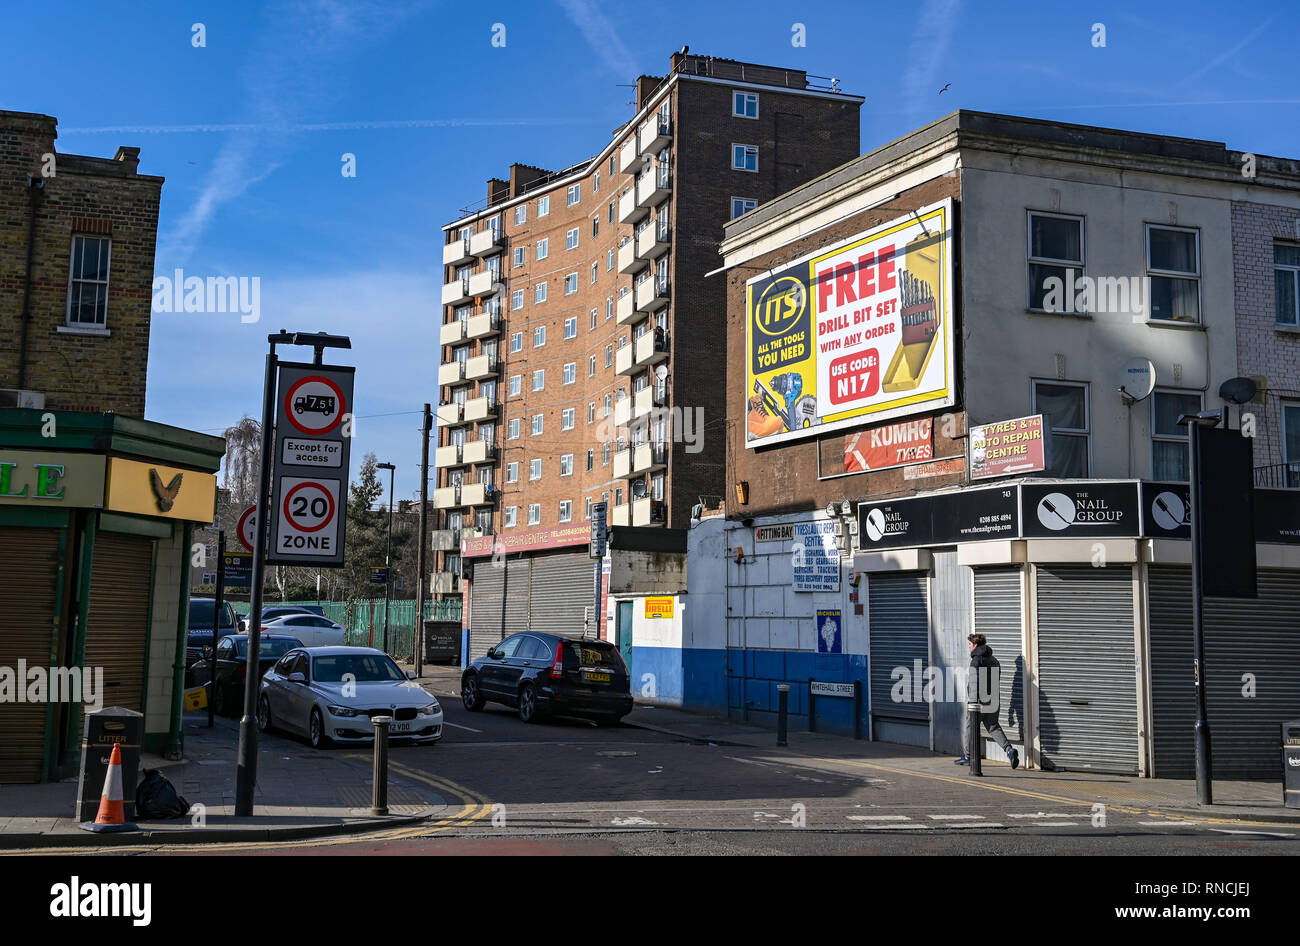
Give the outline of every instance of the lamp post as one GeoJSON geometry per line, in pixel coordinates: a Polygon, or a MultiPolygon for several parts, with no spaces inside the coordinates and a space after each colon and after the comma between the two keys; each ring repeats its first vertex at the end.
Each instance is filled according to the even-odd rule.
{"type": "Polygon", "coordinates": [[[385,613],[383,637],[383,650],[388,653],[389,605],[391,582],[391,547],[393,512],[393,495],[395,471],[395,465],[390,463],[376,463],[376,469],[387,469],[390,473],[389,508],[387,543],[385,563],[385,613]]]}

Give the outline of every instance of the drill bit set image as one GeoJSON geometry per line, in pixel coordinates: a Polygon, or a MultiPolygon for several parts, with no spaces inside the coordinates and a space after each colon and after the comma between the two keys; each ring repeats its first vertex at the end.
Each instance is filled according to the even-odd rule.
{"type": "Polygon", "coordinates": [[[816,417],[816,400],[812,395],[800,396],[803,389],[803,376],[797,372],[789,372],[773,376],[770,380],[770,387],[759,378],[753,381],[753,396],[749,399],[747,428],[750,439],[811,426],[816,417]]]}
{"type": "Polygon", "coordinates": [[[901,322],[901,343],[885,373],[881,389],[888,392],[902,392],[916,389],[920,384],[936,346],[939,324],[936,300],[940,277],[939,234],[922,234],[908,243],[905,252],[905,265],[898,278],[901,322]]]}

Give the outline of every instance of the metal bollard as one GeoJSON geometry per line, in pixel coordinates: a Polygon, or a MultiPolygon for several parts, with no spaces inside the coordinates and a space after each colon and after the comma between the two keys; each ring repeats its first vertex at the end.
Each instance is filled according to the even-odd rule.
{"type": "Polygon", "coordinates": [[[981,723],[978,703],[967,703],[967,710],[969,721],[969,740],[967,748],[967,752],[970,763],[969,767],[971,776],[982,777],[982,766],[981,762],[982,750],[982,740],[980,731],[981,723]]]}
{"type": "Polygon", "coordinates": [[[778,712],[777,747],[787,747],[788,716],[788,706],[789,684],[778,684],[777,688],[778,694],[778,712]]]}
{"type": "Polygon", "coordinates": [[[372,798],[371,815],[388,815],[387,794],[389,728],[392,722],[392,717],[380,716],[372,719],[374,727],[374,748],[372,798]]]}

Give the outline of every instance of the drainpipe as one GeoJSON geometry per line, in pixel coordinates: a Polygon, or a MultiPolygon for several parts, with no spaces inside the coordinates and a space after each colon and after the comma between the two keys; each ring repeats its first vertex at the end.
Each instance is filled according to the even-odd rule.
{"type": "Polygon", "coordinates": [[[169,735],[164,757],[170,760],[179,760],[182,756],[182,723],[184,698],[185,653],[188,629],[188,596],[190,565],[190,551],[194,527],[192,523],[185,523],[179,565],[182,578],[178,583],[177,636],[173,669],[171,720],[169,735]]]}
{"type": "Polygon", "coordinates": [[[30,318],[30,303],[36,227],[40,197],[45,184],[44,177],[29,176],[28,183],[30,199],[30,212],[23,299],[21,315],[21,328],[18,355],[17,389],[22,389],[26,387],[25,367],[30,318]]]}

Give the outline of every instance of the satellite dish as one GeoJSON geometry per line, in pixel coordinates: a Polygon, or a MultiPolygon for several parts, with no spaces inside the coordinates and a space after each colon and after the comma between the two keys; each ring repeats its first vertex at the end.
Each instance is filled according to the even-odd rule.
{"type": "Polygon", "coordinates": [[[833,501],[828,503],[825,510],[829,518],[836,518],[838,514],[838,504],[833,501]]]}
{"type": "Polygon", "coordinates": [[[1123,365],[1118,376],[1118,390],[1128,403],[1134,403],[1143,400],[1151,394],[1156,384],[1156,372],[1153,364],[1148,358],[1138,357],[1130,360],[1123,365]]]}
{"type": "Polygon", "coordinates": [[[657,380],[662,381],[666,378],[668,371],[666,365],[662,362],[655,366],[654,373],[657,380]]]}
{"type": "Polygon", "coordinates": [[[1220,398],[1231,403],[1240,405],[1252,400],[1257,394],[1257,384],[1249,377],[1236,377],[1227,380],[1220,385],[1219,394],[1220,398]]]}

